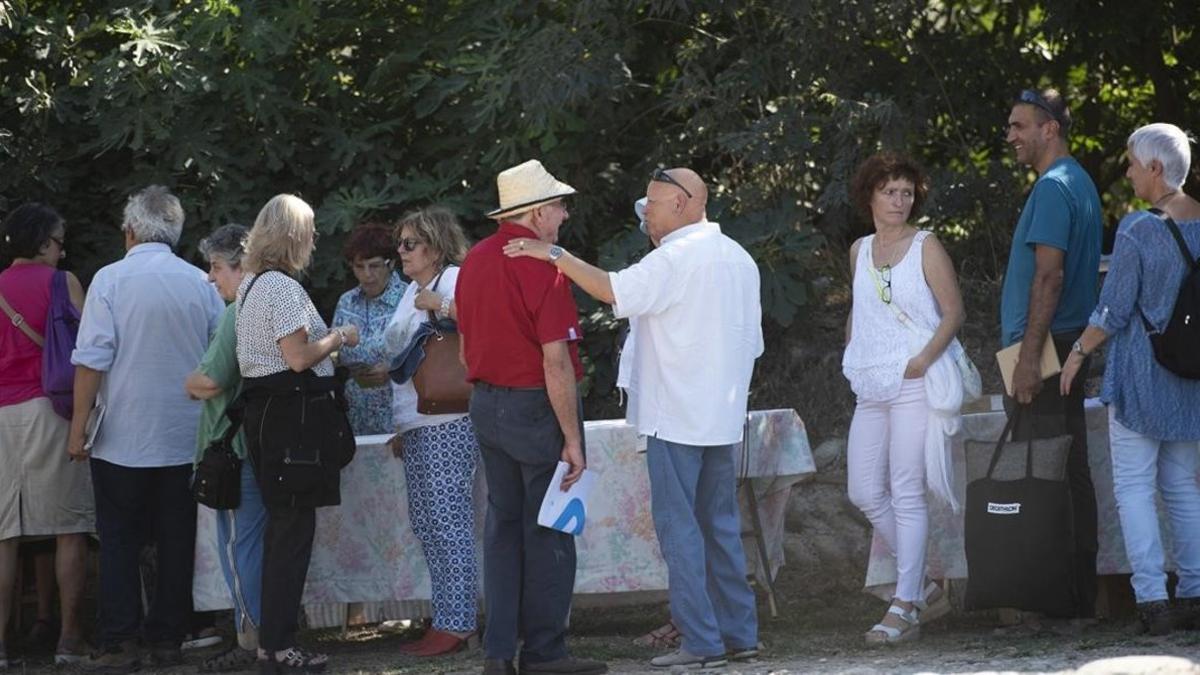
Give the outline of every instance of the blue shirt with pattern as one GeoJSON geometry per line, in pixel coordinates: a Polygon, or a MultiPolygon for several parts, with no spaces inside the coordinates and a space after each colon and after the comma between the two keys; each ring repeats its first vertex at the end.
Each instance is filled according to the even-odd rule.
{"type": "MultiPolygon", "coordinates": [[[[385,329],[407,287],[398,274],[393,272],[384,291],[374,298],[368,298],[360,286],[344,293],[338,301],[333,320],[333,326],[352,324],[359,328],[360,340],[356,347],[344,346],[339,351],[339,364],[348,366],[359,365],[373,366],[390,363],[391,356],[388,352],[384,336],[385,329]]],[[[353,379],[346,384],[346,395],[350,406],[349,417],[355,435],[385,434],[394,432],[392,421],[392,390],[387,382],[378,387],[361,388],[353,379]]]]}
{"type": "MultiPolygon", "coordinates": [[[[1181,378],[1162,367],[1155,359],[1142,316],[1159,331],[1165,328],[1173,312],[1177,294],[1187,269],[1177,244],[1164,222],[1145,210],[1124,216],[1118,227],[1109,271],[1103,285],[1098,304],[1090,319],[1090,324],[1103,330],[1110,336],[1101,399],[1113,408],[1116,420],[1129,429],[1154,439],[1168,441],[1200,441],[1200,381],[1181,378]]],[[[1200,220],[1177,222],[1194,259],[1200,252],[1200,220]]]]}

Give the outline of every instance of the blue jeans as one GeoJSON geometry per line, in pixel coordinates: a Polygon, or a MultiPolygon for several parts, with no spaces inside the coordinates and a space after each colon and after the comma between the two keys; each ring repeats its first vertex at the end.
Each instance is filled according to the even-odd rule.
{"type": "Polygon", "coordinates": [[[564,439],[545,390],[508,389],[477,383],[470,398],[470,415],[480,447],[488,490],[488,503],[484,533],[484,591],[487,622],[483,644],[487,659],[513,660],[521,640],[520,664],[554,661],[568,656],[566,637],[576,572],[576,550],[573,536],[537,525],[537,515],[558,463],[564,439]]]}
{"type": "Polygon", "coordinates": [[[1173,535],[1175,561],[1179,580],[1175,596],[1182,598],[1200,597],[1200,488],[1197,482],[1200,471],[1200,441],[1170,442],[1153,439],[1126,428],[1117,421],[1110,408],[1109,429],[1114,488],[1127,555],[1133,573],[1131,581],[1138,603],[1167,599],[1166,574],[1164,570],[1164,555],[1155,498],[1156,490],[1166,508],[1173,535]]]}
{"type": "Polygon", "coordinates": [[[662,553],[668,568],[671,617],[682,634],[682,649],[697,656],[712,656],[757,645],[757,622],[755,598],[746,578],[746,563],[741,538],[740,517],[736,495],[733,445],[711,446],[689,446],[652,437],[648,439],[647,458],[651,490],[653,518],[662,553]]]}
{"type": "Polygon", "coordinates": [[[267,515],[251,462],[244,461],[241,472],[241,501],[238,509],[217,511],[217,541],[220,564],[231,593],[235,612],[236,628],[239,633],[245,633],[247,626],[256,631],[261,622],[262,572],[263,539],[267,515]]]}

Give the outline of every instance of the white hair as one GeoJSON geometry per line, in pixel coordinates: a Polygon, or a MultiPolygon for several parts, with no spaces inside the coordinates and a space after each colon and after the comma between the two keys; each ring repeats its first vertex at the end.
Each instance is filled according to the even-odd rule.
{"type": "Polygon", "coordinates": [[[1148,167],[1151,161],[1157,160],[1163,167],[1162,179],[1168,188],[1177,190],[1181,188],[1187,177],[1190,166],[1190,142],[1186,134],[1177,126],[1165,123],[1153,123],[1139,128],[1130,135],[1127,143],[1130,154],[1142,164],[1148,167]]]}
{"type": "Polygon", "coordinates": [[[123,229],[131,232],[139,243],[164,243],[172,247],[176,245],[181,235],[184,219],[184,212],[178,199],[164,186],[152,185],[132,195],[127,202],[124,211],[123,229]]]}

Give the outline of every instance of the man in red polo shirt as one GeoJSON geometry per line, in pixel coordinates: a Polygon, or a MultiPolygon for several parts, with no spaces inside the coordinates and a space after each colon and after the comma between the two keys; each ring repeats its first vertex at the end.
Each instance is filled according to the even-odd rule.
{"type": "Polygon", "coordinates": [[[582,375],[577,346],[581,331],[569,280],[555,268],[530,258],[507,258],[501,250],[514,238],[533,238],[552,244],[569,213],[562,199],[576,190],[554,178],[534,159],[500,173],[497,179],[501,207],[487,215],[500,222],[497,232],[474,246],[463,262],[456,285],[456,308],[468,378],[475,384],[469,411],[481,449],[489,495],[484,546],[486,634],[484,639],[486,675],[511,675],[519,636],[523,641],[520,659],[521,673],[566,673],[588,675],[607,672],[605,663],[569,657],[566,645],[566,633],[576,569],[574,537],[537,525],[537,515],[547,489],[565,489],[580,478],[585,466],[583,436],[577,384],[582,375]],[[571,466],[561,485],[549,484],[560,459],[571,466]]]}

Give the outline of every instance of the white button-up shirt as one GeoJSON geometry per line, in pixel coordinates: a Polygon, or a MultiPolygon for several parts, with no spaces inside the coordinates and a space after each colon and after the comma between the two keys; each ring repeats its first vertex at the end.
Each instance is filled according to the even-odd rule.
{"type": "Polygon", "coordinates": [[[704,446],[732,444],[741,439],[754,360],[763,352],[759,274],[756,264],[742,247],[721,232],[719,224],[703,221],[683,227],[662,238],[659,246],[631,268],[609,274],[615,300],[614,313],[619,318],[630,318],[633,329],[623,351],[621,367],[628,395],[627,421],[642,434],[681,444],[704,446]]]}
{"type": "Polygon", "coordinates": [[[202,270],[177,257],[165,243],[145,243],[132,247],[123,259],[102,268],[96,273],[87,294],[72,363],[104,372],[97,399],[107,407],[91,456],[124,467],[155,467],[191,464],[194,456],[200,403],[187,398],[183,381],[200,362],[225,306],[202,270]]]}

